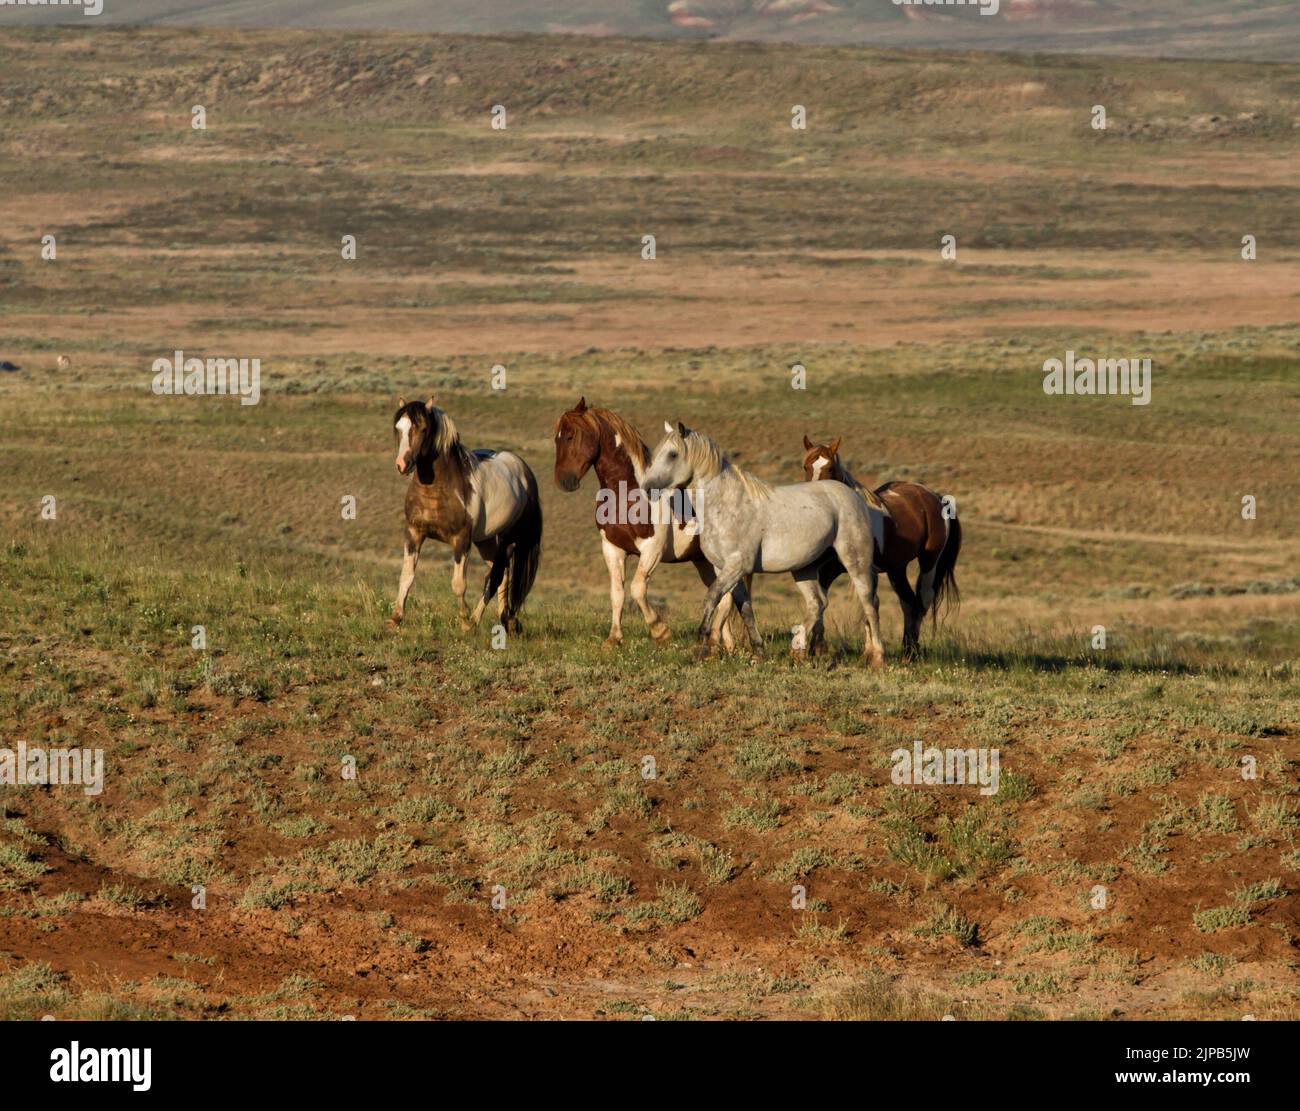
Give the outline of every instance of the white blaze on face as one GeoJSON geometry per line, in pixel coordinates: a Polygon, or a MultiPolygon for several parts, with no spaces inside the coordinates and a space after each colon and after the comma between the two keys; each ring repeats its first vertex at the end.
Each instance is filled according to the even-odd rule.
{"type": "Polygon", "coordinates": [[[821,479],[821,472],[830,464],[830,460],[824,457],[820,457],[812,464],[813,475],[814,481],[821,479]]]}
{"type": "Polygon", "coordinates": [[[400,440],[396,460],[399,471],[403,471],[403,464],[410,450],[410,434],[412,423],[409,416],[404,415],[395,423],[395,428],[400,434],[400,440]]]}

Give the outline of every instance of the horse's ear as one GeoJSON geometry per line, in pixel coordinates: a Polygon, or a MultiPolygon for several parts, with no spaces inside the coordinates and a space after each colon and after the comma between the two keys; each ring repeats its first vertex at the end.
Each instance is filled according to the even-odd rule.
{"type": "Polygon", "coordinates": [[[803,446],[806,451],[811,451],[815,445],[810,440],[806,434],[803,435],[803,446]]]}
{"type": "Polygon", "coordinates": [[[576,412],[581,413],[585,412],[587,410],[587,406],[584,394],[580,399],[575,409],[576,412]]]}
{"type": "Polygon", "coordinates": [[[834,455],[838,454],[841,438],[838,436],[830,443],[829,448],[830,452],[834,455]]]}
{"type": "Polygon", "coordinates": [[[425,403],[426,407],[431,410],[436,408],[435,396],[431,394],[425,403]]]}
{"type": "Polygon", "coordinates": [[[664,429],[666,433],[670,435],[674,434],[674,428],[669,422],[665,421],[664,424],[664,429]]]}
{"type": "Polygon", "coordinates": [[[398,402],[397,402],[399,410],[405,407],[407,403],[404,396],[399,395],[398,402]]]}
{"type": "Polygon", "coordinates": [[[681,438],[686,439],[690,434],[690,430],[682,422],[678,421],[677,431],[681,438]]]}

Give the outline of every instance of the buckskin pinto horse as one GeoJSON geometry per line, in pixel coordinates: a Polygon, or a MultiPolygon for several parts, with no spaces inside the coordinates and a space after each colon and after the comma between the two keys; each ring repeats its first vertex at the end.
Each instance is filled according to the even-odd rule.
{"type": "Polygon", "coordinates": [[[396,468],[399,474],[412,476],[406,493],[404,558],[398,592],[390,623],[395,628],[402,620],[423,543],[429,538],[451,546],[453,558],[452,589],[457,598],[462,630],[475,628],[494,593],[498,597],[498,618],[509,633],[519,631],[518,614],[535,580],[540,558],[543,521],[537,481],[527,464],[511,451],[467,450],[461,443],[456,426],[431,398],[411,403],[400,397],[393,422],[397,442],[396,468]],[[482,597],[471,616],[465,601],[467,561],[473,545],[488,564],[482,597]]]}
{"type": "Polygon", "coordinates": [[[697,655],[707,655],[715,610],[734,589],[737,593],[742,615],[754,649],[761,645],[744,576],[753,572],[791,572],[804,602],[804,626],[809,649],[821,642],[827,594],[818,576],[828,557],[837,559],[851,579],[864,614],[866,630],[864,653],[873,667],[883,667],[884,657],[878,622],[877,576],[871,557],[882,536],[883,514],[847,486],[837,483],[801,483],[774,487],[734,465],[711,438],[679,424],[675,428],[665,423],[666,436],[654,452],[640,485],[654,499],[666,491],[695,488],[700,550],[713,566],[717,578],[707,592],[698,637],[697,655]]]}
{"type": "MultiPolygon", "coordinates": [[[[918,482],[890,481],[870,491],[844,468],[838,457],[840,437],[825,445],[815,444],[804,435],[804,472],[806,481],[836,480],[885,508],[884,539],[874,556],[875,567],[886,574],[899,600],[904,622],[903,658],[912,658],[918,652],[920,626],[927,612],[935,622],[939,605],[959,599],[954,569],[961,549],[962,531],[958,518],[944,515],[942,496],[918,482]],[[908,582],[907,568],[914,559],[920,564],[915,588],[908,582]]],[[[827,587],[843,570],[830,560],[822,569],[822,586],[827,587]]]]}
{"type": "MultiPolygon", "coordinates": [[[[693,526],[649,503],[641,489],[641,479],[650,460],[649,448],[634,427],[620,415],[606,408],[588,406],[583,396],[574,408],[560,415],[554,430],[556,453],[554,476],[558,488],[574,493],[588,470],[594,468],[598,482],[596,522],[610,579],[611,629],[604,643],[610,648],[621,644],[626,560],[632,554],[639,558],[630,589],[653,640],[662,644],[671,637],[670,629],[646,599],[649,580],[660,563],[692,563],[707,589],[715,580],[714,568],[702,554],[693,526]],[[612,500],[617,510],[612,516],[601,509],[612,500]]],[[[725,605],[720,616],[722,640],[728,650],[735,646],[725,605]]]]}

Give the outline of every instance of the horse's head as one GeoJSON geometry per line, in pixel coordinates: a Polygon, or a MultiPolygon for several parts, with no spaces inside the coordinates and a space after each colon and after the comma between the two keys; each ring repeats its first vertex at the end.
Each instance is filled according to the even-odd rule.
{"type": "Polygon", "coordinates": [[[397,412],[394,417],[394,430],[397,441],[396,468],[399,474],[406,474],[413,470],[417,462],[433,448],[437,434],[439,421],[442,417],[441,411],[437,409],[432,396],[426,402],[418,401],[408,402],[399,396],[397,412]]]}
{"type": "Polygon", "coordinates": [[[556,424],[555,437],[556,458],[554,475],[556,484],[563,490],[571,492],[577,489],[583,476],[595,462],[600,453],[600,436],[588,411],[584,396],[573,409],[562,414],[556,424]]]}
{"type": "Polygon", "coordinates": [[[686,488],[693,478],[694,470],[687,447],[687,438],[693,434],[680,421],[675,428],[665,421],[666,435],[653,453],[649,467],[645,470],[641,485],[652,500],[656,500],[662,492],[686,488]]]}
{"type": "Polygon", "coordinates": [[[842,474],[838,457],[838,452],[841,437],[837,437],[829,444],[822,445],[814,444],[805,434],[803,441],[806,454],[803,465],[805,481],[815,481],[825,479],[840,479],[842,474]]]}

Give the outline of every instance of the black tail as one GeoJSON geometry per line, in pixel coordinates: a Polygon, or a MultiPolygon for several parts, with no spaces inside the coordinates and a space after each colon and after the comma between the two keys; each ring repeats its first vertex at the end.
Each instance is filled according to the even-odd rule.
{"type": "Polygon", "coordinates": [[[938,613],[941,605],[946,608],[960,604],[960,596],[955,576],[955,569],[962,543],[962,530],[958,519],[955,516],[948,521],[948,536],[935,566],[934,599],[930,613],[933,625],[937,625],[938,613]]]}
{"type": "Polygon", "coordinates": [[[528,498],[522,514],[511,531],[507,587],[507,605],[510,616],[518,615],[534,583],[540,562],[543,521],[538,485],[534,473],[525,465],[528,498]]]}

